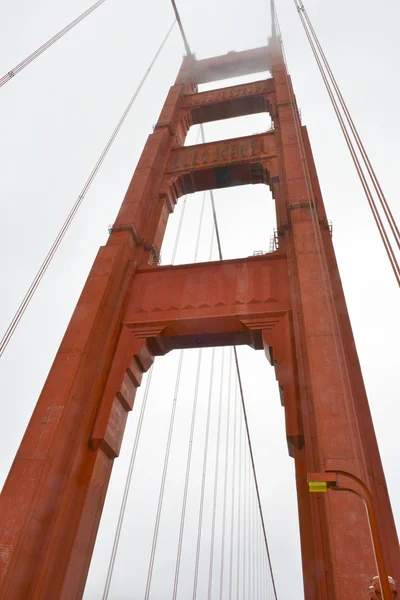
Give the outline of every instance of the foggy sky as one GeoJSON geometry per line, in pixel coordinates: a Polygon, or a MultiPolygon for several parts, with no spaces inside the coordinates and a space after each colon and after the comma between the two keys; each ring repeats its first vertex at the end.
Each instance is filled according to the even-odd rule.
{"type": "MultiPolygon", "coordinates": [[[[149,0],[142,4],[118,0],[109,0],[83,23],[0,90],[2,236],[0,242],[2,292],[0,296],[0,332],[4,331],[129,99],[174,17],[168,0],[149,0]]],[[[288,61],[303,122],[308,128],[327,211],[333,223],[333,239],[396,519],[400,524],[400,487],[398,474],[399,372],[398,291],[369,210],[291,0],[278,0],[277,4],[288,61]]],[[[178,70],[184,50],[176,27],[169,41],[37,293],[5,355],[1,358],[0,481],[4,480],[99,245],[104,244],[144,144],[178,70]]],[[[306,4],[395,214],[400,218],[397,177],[400,124],[396,114],[399,4],[388,0],[378,21],[372,2],[307,0],[306,4]]],[[[280,600],[302,598],[302,588],[293,463],[287,454],[283,413],[273,372],[262,353],[240,347],[244,385],[263,502],[280,600]]],[[[178,352],[157,361],[110,597],[114,600],[143,599],[154,517],[174,388],[178,352]]],[[[201,3],[180,0],[179,7],[191,47],[202,58],[266,44],[270,29],[268,1],[205,0],[201,3]]],[[[177,419],[151,596],[152,600],[170,597],[172,584],[184,462],[193,389],[195,352],[188,352],[178,402],[177,419]]],[[[18,0],[0,4],[0,76],[90,5],[82,0],[54,3],[47,0],[18,0]]],[[[261,185],[215,191],[224,258],[249,256],[256,250],[267,251],[276,218],[270,192],[261,185]]],[[[121,455],[114,469],[85,594],[86,600],[100,599],[144,386],[129,420],[121,455]]],[[[270,125],[266,114],[206,125],[208,141],[261,132],[270,125]]],[[[181,598],[189,597],[192,579],[197,483],[193,480],[191,505],[182,561],[181,598]]],[[[187,199],[187,212],[177,263],[193,262],[194,235],[201,204],[201,193],[187,199]]],[[[170,261],[182,200],[170,220],[162,255],[164,265],[170,261]]],[[[199,598],[203,598],[207,584],[207,538],[205,534],[201,560],[199,598]]],[[[205,370],[199,413],[198,440],[203,438],[208,377],[205,370]]],[[[211,231],[211,215],[208,206],[199,259],[207,260],[211,231]]],[[[216,401],[214,405],[210,448],[215,448],[216,401]]],[[[194,456],[195,471],[200,469],[202,447],[199,443],[194,456]]],[[[205,514],[205,530],[210,530],[210,491],[205,514]]],[[[207,484],[210,490],[214,464],[211,460],[207,484]]],[[[208,369],[211,351],[203,358],[208,369]]],[[[189,143],[194,143],[195,130],[190,132],[189,143]]],[[[217,351],[216,370],[222,355],[217,351]]],[[[214,394],[218,398],[218,374],[214,394]]]]}

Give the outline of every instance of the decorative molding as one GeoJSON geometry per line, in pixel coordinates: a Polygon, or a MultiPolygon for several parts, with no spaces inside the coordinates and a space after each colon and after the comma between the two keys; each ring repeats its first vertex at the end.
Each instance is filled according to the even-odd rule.
{"type": "Polygon", "coordinates": [[[183,108],[187,108],[191,109],[240,98],[259,96],[263,96],[274,91],[274,82],[272,78],[270,79],[213,90],[185,96],[183,103],[183,108]]]}
{"type": "Polygon", "coordinates": [[[228,140],[172,149],[167,171],[168,174],[177,175],[184,172],[213,167],[225,167],[237,163],[245,162],[249,163],[254,162],[262,162],[277,156],[277,150],[274,130],[266,133],[228,140]]]}

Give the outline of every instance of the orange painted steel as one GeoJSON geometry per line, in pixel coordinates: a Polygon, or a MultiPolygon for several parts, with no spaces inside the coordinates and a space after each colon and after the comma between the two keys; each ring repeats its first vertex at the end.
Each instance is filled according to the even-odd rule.
{"type": "Polygon", "coordinates": [[[305,600],[362,600],[377,568],[367,513],[357,497],[349,491],[309,494],[307,473],[345,472],[358,479],[368,491],[387,573],[400,580],[400,558],[398,541],[376,440],[306,128],[301,126],[279,44],[273,39],[267,47],[200,61],[187,56],[168,95],[156,127],[148,139],[107,242],[98,253],[10,471],[0,502],[0,597],[5,600],[24,598],[73,600],[82,596],[114,458],[118,456],[128,413],[133,407],[136,390],[155,357],[177,348],[240,344],[263,350],[276,371],[285,416],[288,451],[295,461],[305,600]],[[192,191],[262,182],[271,188],[276,208],[279,249],[267,255],[177,267],[156,265],[167,222],[179,197],[192,191]],[[264,111],[270,112],[275,128],[268,133],[183,148],[188,129],[194,124],[264,111]],[[227,76],[269,70],[273,76],[266,80],[198,94],[197,84],[227,76]]]}

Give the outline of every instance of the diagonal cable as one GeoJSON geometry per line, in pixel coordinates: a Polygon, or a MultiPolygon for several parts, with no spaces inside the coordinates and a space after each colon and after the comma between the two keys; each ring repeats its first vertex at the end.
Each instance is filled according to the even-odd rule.
{"type": "Polygon", "coordinates": [[[127,106],[102,152],[65,221],[42,264],[35,276],[19,307],[9,325],[0,342],[0,357],[2,356],[29,304],[58,249],[64,237],[103,163],[128,115],[138,95],[167,41],[176,21],[174,21],[167,33],[127,106]]]}
{"type": "Polygon", "coordinates": [[[107,0],[99,0],[61,30],[13,68],[0,78],[0,88],[8,82],[27,66],[31,63],[56,42],[93,12],[107,0]]]}

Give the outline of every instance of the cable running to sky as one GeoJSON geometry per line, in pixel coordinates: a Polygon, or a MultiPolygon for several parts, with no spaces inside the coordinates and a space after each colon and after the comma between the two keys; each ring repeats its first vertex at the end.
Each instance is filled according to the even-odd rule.
{"type": "MultiPolygon", "coordinates": [[[[296,101],[289,77],[289,69],[287,63],[286,55],[280,29],[278,16],[276,12],[274,3],[272,3],[273,15],[275,22],[275,28],[277,32],[277,39],[280,44],[282,53],[286,66],[286,76],[292,113],[301,160],[302,167],[307,194],[318,260],[320,264],[321,272],[325,274],[323,278],[323,285],[325,293],[330,325],[333,331],[340,331],[339,319],[336,308],[336,303],[332,301],[334,297],[326,254],[324,248],[319,220],[315,208],[315,201],[310,172],[308,165],[301,128],[301,123],[296,101]]],[[[346,392],[346,386],[350,386],[349,375],[348,370],[344,368],[340,356],[344,354],[343,341],[341,336],[334,336],[334,345],[342,391],[345,396],[346,392]]],[[[353,452],[356,452],[354,445],[353,452]]]]}
{"type": "Polygon", "coordinates": [[[123,125],[137,97],[148,77],[157,59],[165,45],[177,20],[174,20],[139,84],[129,102],[89,176],[71,210],[53,243],[41,266],[35,276],[31,284],[0,342],[0,358],[4,352],[38,287],[61,243],[82,203],[123,125]]]}
{"type": "Polygon", "coordinates": [[[31,63],[56,42],[93,12],[107,0],[99,0],[51,38],[31,54],[5,74],[4,76],[0,78],[0,88],[4,85],[27,66],[31,63]]]}
{"type": "Polygon", "coordinates": [[[315,59],[329,96],[354,163],[370,207],[397,282],[400,287],[400,267],[396,252],[393,248],[392,241],[397,247],[397,254],[400,249],[400,231],[362,141],[329,63],[303,3],[301,0],[293,0],[315,59]],[[391,232],[389,232],[376,203],[369,181],[371,182],[391,232]],[[364,166],[360,161],[360,156],[364,166]]]}

